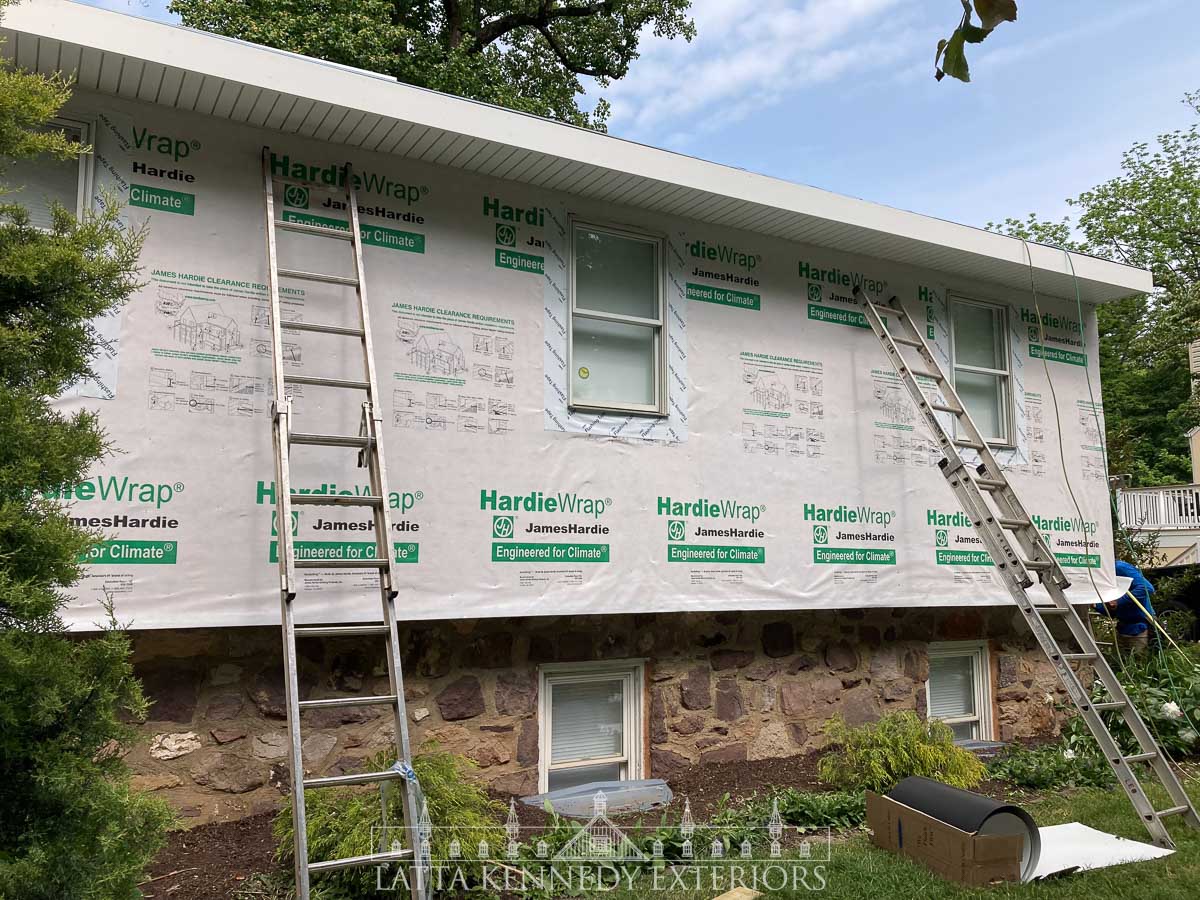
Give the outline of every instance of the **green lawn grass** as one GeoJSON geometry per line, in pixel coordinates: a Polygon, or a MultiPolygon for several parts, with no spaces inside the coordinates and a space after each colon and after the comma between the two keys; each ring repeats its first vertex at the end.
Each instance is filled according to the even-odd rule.
{"type": "MultiPolygon", "coordinates": [[[[937,900],[962,900],[966,898],[1061,898],[1065,900],[1102,900],[1109,897],[1130,900],[1193,900],[1200,897],[1200,830],[1189,829],[1179,817],[1169,820],[1178,852],[1166,858],[1064,876],[1050,881],[1024,885],[999,885],[983,889],[963,887],[943,880],[919,864],[875,848],[866,835],[858,834],[834,844],[831,860],[824,866],[825,889],[818,893],[801,890],[765,892],[766,898],[810,896],[851,900],[883,898],[937,900]]],[[[1080,790],[1040,799],[1025,805],[1040,826],[1076,821],[1108,833],[1148,842],[1148,837],[1123,793],[1116,790],[1080,790]]],[[[664,900],[709,900],[721,892],[707,888],[700,890],[652,890],[648,883],[602,895],[613,900],[632,900],[636,898],[660,898],[664,900]]],[[[1200,780],[1188,784],[1193,801],[1200,802],[1200,780]]],[[[1151,792],[1160,809],[1170,805],[1165,796],[1151,792]]]]}

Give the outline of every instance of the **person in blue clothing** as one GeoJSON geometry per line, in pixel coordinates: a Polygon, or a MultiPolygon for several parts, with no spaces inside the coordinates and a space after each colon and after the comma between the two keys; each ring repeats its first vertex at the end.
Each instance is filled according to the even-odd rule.
{"type": "Polygon", "coordinates": [[[1118,648],[1123,652],[1138,653],[1147,650],[1152,626],[1138,604],[1139,602],[1152,617],[1155,613],[1149,596],[1156,590],[1136,566],[1119,559],[1115,566],[1116,576],[1133,579],[1128,591],[1138,600],[1137,604],[1128,594],[1102,605],[1096,603],[1096,609],[1099,613],[1110,615],[1116,619],[1118,648]]]}

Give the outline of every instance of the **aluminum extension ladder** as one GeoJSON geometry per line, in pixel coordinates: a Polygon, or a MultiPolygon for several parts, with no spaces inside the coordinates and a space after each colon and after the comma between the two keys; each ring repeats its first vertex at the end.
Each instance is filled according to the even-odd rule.
{"type": "Polygon", "coordinates": [[[309,900],[311,874],[352,867],[407,862],[411,900],[423,900],[429,896],[428,835],[418,833],[418,814],[424,812],[419,783],[412,769],[395,606],[398,582],[391,546],[392,528],[385,463],[380,441],[382,419],[371,338],[354,177],[347,163],[344,185],[334,186],[278,177],[271,170],[269,148],[262,148],[274,393],[272,423],[276,476],[276,517],[294,834],[295,883],[297,900],[309,900]],[[305,798],[308,789],[379,783],[401,781],[405,839],[399,848],[392,842],[368,855],[321,861],[309,861],[305,798]],[[388,706],[394,717],[396,764],[387,771],[325,777],[305,778],[303,765],[301,715],[305,710],[367,705],[388,706]],[[314,700],[299,700],[296,639],[378,635],[386,641],[390,694],[379,696],[354,696],[314,700]],[[324,626],[295,625],[296,569],[369,569],[378,572],[383,621],[375,624],[324,626]],[[291,529],[293,507],[302,505],[370,508],[374,516],[375,557],[367,559],[297,559],[291,529]],[[291,494],[290,456],[294,445],[310,445],[358,450],[358,466],[369,470],[370,495],[291,494]],[[283,365],[283,330],[324,333],[358,339],[364,370],[364,381],[286,374],[283,365]],[[290,385],[307,385],[365,393],[358,435],[303,433],[294,430],[290,385]],[[285,320],[281,314],[279,284],[281,278],[353,287],[356,291],[359,324],[351,327],[285,320]],[[353,254],[353,278],[278,267],[276,230],[347,242],[353,254]],[[346,200],[349,218],[347,230],[275,219],[275,186],[329,193],[346,200]]]}
{"type": "Polygon", "coordinates": [[[871,299],[858,285],[853,292],[863,303],[865,317],[944,454],[939,466],[1037,640],[1154,841],[1159,847],[1174,848],[1163,819],[1180,814],[1191,827],[1200,827],[1200,818],[1167,760],[1097,646],[1090,629],[1069,604],[1064,592],[1070,583],[1051,550],[1017,496],[919,330],[893,296],[887,303],[871,299]],[[1156,810],[1142,788],[1131,764],[1147,763],[1172,800],[1169,808],[1156,810]],[[1139,744],[1140,752],[1125,756],[1099,713],[1105,710],[1118,710],[1139,744]],[[1073,661],[1090,664],[1110,695],[1110,701],[1094,703],[1072,666],[1073,661]],[[1065,653],[1046,624],[1051,617],[1064,621],[1081,650],[1065,653]],[[1036,573],[1053,604],[1035,603],[1026,591],[1035,584],[1030,573],[1036,573]],[[932,378],[941,394],[941,400],[927,399],[916,377],[932,378]],[[936,414],[949,413],[956,422],[956,432],[949,435],[936,414]],[[971,465],[959,455],[959,449],[974,451],[981,462],[971,465]],[[919,365],[911,366],[900,347],[912,348],[919,357],[919,365]],[[894,334],[884,315],[899,325],[894,334]]]}

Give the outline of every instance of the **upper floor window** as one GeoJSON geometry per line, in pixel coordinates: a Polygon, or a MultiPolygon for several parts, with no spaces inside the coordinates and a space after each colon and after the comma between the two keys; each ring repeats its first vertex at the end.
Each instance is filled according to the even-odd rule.
{"type": "Polygon", "coordinates": [[[571,229],[570,333],[568,348],[570,376],[569,406],[573,409],[666,416],[665,358],[664,243],[661,237],[624,229],[573,221],[571,229]]]}
{"type": "Polygon", "coordinates": [[[956,391],[979,431],[988,443],[1007,446],[1014,445],[1012,416],[1011,377],[1006,308],[998,305],[960,298],[951,298],[953,379],[956,391]]]}
{"type": "MultiPolygon", "coordinates": [[[[33,225],[40,228],[50,228],[52,221],[50,209],[55,201],[77,217],[82,215],[87,194],[88,157],[82,153],[72,159],[59,159],[45,155],[13,161],[5,170],[3,180],[12,192],[5,200],[25,206],[33,225]]],[[[44,129],[63,131],[72,142],[82,146],[90,140],[89,128],[85,123],[53,118],[44,129]]]]}

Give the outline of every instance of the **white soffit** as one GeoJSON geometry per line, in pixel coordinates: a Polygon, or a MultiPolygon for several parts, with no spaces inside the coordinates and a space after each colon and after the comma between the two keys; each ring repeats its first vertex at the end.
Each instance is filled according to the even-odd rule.
{"type": "MultiPolygon", "coordinates": [[[[255,126],[439,164],[540,187],[910,265],[1026,291],[1030,288],[1029,258],[1020,240],[717,164],[512,111],[398,83],[386,77],[209,34],[59,0],[28,0],[4,12],[4,54],[25,69],[46,73],[61,71],[73,76],[81,89],[218,117],[255,126]]],[[[1149,272],[1096,258],[1031,244],[1030,251],[1039,292],[1074,298],[1073,261],[1083,302],[1097,303],[1152,289],[1149,272]]]]}

